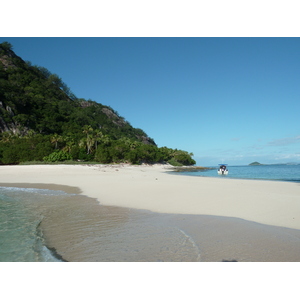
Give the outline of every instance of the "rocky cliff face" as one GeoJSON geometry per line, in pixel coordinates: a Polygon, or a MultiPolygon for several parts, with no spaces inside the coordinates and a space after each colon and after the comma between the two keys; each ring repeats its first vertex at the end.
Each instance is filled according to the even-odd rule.
{"type": "Polygon", "coordinates": [[[8,91],[7,92],[5,81],[6,77],[6,73],[10,70],[17,69],[16,62],[25,63],[22,59],[15,54],[9,47],[3,47],[2,48],[0,44],[0,132],[11,132],[15,134],[18,133],[18,124],[13,123],[12,119],[15,114],[13,111],[12,107],[7,104],[5,100],[5,95],[8,91]]]}
{"type": "Polygon", "coordinates": [[[21,63],[26,63],[10,49],[4,49],[0,47],[0,64],[2,64],[3,69],[6,70],[9,68],[17,68],[16,64],[16,60],[17,61],[21,63]]]}
{"type": "Polygon", "coordinates": [[[111,108],[90,100],[80,99],[70,97],[70,91],[58,76],[41,67],[34,67],[27,63],[18,56],[10,49],[9,44],[3,45],[4,43],[0,45],[0,132],[9,132],[23,135],[30,130],[44,134],[62,133],[63,128],[68,128],[73,131],[77,125],[77,131],[85,125],[90,125],[95,128],[106,130],[106,134],[112,135],[116,138],[129,134],[129,138],[137,139],[146,144],[150,144],[155,145],[155,142],[145,134],[142,130],[133,128],[124,118],[120,116],[111,108]]]}
{"type": "Polygon", "coordinates": [[[11,108],[12,107],[6,106],[4,105],[2,101],[0,101],[0,132],[8,132],[10,131],[14,133],[14,134],[17,133],[18,129],[18,126],[12,122],[8,122],[8,124],[5,120],[4,121],[3,110],[11,117],[15,116],[11,108]]]}

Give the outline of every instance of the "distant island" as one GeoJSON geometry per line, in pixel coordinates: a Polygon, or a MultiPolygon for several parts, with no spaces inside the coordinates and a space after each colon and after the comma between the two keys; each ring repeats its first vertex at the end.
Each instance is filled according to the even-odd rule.
{"type": "Polygon", "coordinates": [[[253,162],[249,164],[251,166],[264,165],[258,162],[253,162]]]}

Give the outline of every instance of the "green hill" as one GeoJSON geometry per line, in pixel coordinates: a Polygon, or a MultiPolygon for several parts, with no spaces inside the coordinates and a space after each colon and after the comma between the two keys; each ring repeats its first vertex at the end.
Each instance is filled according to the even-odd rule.
{"type": "Polygon", "coordinates": [[[251,166],[255,166],[262,165],[261,163],[255,161],[255,162],[250,163],[249,165],[251,166]]]}
{"type": "Polygon", "coordinates": [[[188,165],[195,164],[191,154],[181,150],[166,148],[158,148],[153,140],[141,129],[133,127],[112,108],[93,101],[76,97],[58,75],[53,74],[43,67],[33,66],[30,62],[26,62],[14,53],[10,44],[4,41],[0,46],[0,164],[13,164],[28,161],[50,161],[71,159],[76,160],[91,160],[106,163],[127,161],[132,163],[168,161],[175,164],[183,164],[188,165]]]}

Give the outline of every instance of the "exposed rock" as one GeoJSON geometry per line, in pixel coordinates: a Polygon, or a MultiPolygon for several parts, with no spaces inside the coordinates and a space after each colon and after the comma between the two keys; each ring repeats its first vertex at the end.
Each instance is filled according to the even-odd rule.
{"type": "Polygon", "coordinates": [[[106,114],[113,122],[115,124],[121,127],[125,125],[126,125],[126,121],[122,118],[120,117],[116,114],[110,109],[106,107],[104,107],[103,109],[102,107],[102,112],[106,114]]]}
{"type": "Polygon", "coordinates": [[[83,100],[83,101],[80,102],[80,106],[83,108],[85,108],[95,105],[95,103],[83,100]]]}
{"type": "Polygon", "coordinates": [[[91,100],[79,99],[73,95],[70,99],[70,91],[57,75],[51,73],[46,69],[42,67],[33,67],[30,62],[26,62],[12,51],[12,46],[8,43],[0,43],[0,61],[1,79],[7,80],[7,89],[9,93],[0,91],[0,132],[7,132],[24,134],[31,129],[42,134],[52,134],[54,131],[60,133],[65,130],[60,124],[68,124],[66,128],[72,128],[76,121],[82,126],[92,124],[93,127],[102,129],[114,139],[120,138],[127,135],[131,139],[140,141],[146,144],[156,145],[153,139],[149,138],[146,133],[141,130],[132,127],[127,121],[111,108],[91,100]],[[52,118],[51,112],[53,108],[54,117],[52,118]],[[34,84],[31,84],[30,80],[34,80],[34,84]]]}
{"type": "Polygon", "coordinates": [[[12,107],[7,106],[6,109],[12,117],[13,115],[14,117],[14,114],[11,108],[12,107]]]}
{"type": "Polygon", "coordinates": [[[6,123],[0,115],[0,132],[3,132],[10,131],[10,130],[7,125],[6,123]]]}
{"type": "Polygon", "coordinates": [[[4,70],[7,70],[9,68],[17,68],[17,67],[13,60],[15,58],[17,58],[19,61],[24,63],[24,61],[11,50],[7,50],[5,55],[1,55],[0,58],[0,62],[2,63],[4,70]]]}
{"type": "Polygon", "coordinates": [[[0,57],[0,62],[2,63],[4,70],[8,70],[6,69],[11,68],[15,67],[15,66],[11,61],[7,55],[6,55],[2,57],[0,57]]]}

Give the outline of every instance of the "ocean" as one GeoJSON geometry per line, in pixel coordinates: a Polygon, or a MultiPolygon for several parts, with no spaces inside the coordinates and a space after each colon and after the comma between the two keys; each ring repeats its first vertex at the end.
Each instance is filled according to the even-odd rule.
{"type": "Polygon", "coordinates": [[[58,201],[70,195],[62,191],[55,191],[44,189],[5,187],[0,187],[0,261],[5,262],[58,262],[63,260],[46,247],[44,238],[40,226],[44,216],[43,212],[45,203],[49,203],[54,199],[58,201]]]}
{"type": "Polygon", "coordinates": [[[268,180],[279,181],[300,182],[300,164],[276,164],[272,165],[268,165],[246,166],[233,166],[227,165],[227,168],[229,171],[228,175],[218,175],[217,172],[218,167],[210,167],[209,169],[205,170],[186,171],[180,172],[170,172],[172,173],[182,175],[197,176],[214,177],[218,177],[226,179],[230,178],[241,179],[249,179],[268,180]]]}

